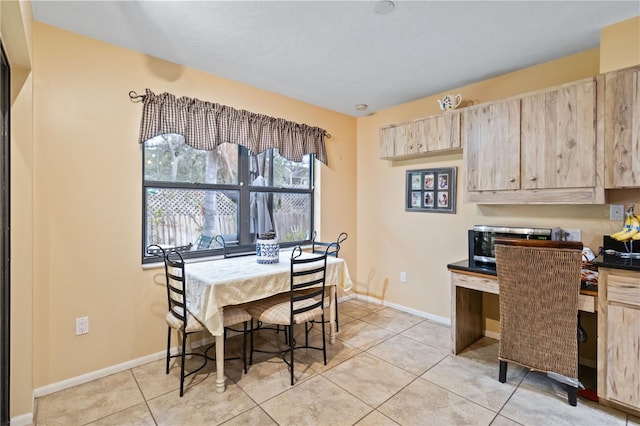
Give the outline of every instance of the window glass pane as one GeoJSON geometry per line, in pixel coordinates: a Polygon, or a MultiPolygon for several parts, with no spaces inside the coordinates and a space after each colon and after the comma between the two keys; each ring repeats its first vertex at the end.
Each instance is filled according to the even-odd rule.
{"type": "Polygon", "coordinates": [[[146,188],[146,234],[147,240],[145,245],[154,244],[173,246],[181,246],[192,244],[192,251],[220,248],[214,245],[213,238],[217,235],[224,235],[226,243],[233,244],[238,242],[238,191],[215,191],[191,189],[146,188]]]}
{"type": "Polygon", "coordinates": [[[278,193],[268,192],[251,192],[251,208],[250,212],[252,241],[255,241],[256,234],[264,233],[271,230],[275,230],[280,242],[288,242],[308,240],[311,233],[311,194],[278,193]]]}
{"type": "Polygon", "coordinates": [[[257,155],[250,155],[250,169],[252,185],[257,186],[266,186],[282,188],[302,188],[307,189],[311,187],[310,170],[310,155],[305,155],[301,162],[293,162],[279,155],[279,150],[277,148],[267,150],[257,155]]]}
{"type": "Polygon", "coordinates": [[[164,134],[144,142],[144,179],[148,181],[158,181],[221,184],[238,184],[238,145],[232,144],[222,144],[214,151],[207,151],[197,150],[187,145],[182,135],[174,134],[164,134]]]}

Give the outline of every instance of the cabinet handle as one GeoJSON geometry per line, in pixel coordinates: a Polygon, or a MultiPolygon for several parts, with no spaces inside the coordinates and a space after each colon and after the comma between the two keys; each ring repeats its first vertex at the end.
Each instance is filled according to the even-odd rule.
{"type": "Polygon", "coordinates": [[[619,164],[619,170],[623,171],[627,169],[626,168],[625,165],[621,164],[620,166],[619,164]]]}
{"type": "Polygon", "coordinates": [[[424,145],[420,144],[419,143],[418,148],[422,148],[422,146],[424,145]]]}
{"type": "Polygon", "coordinates": [[[411,150],[413,149],[413,146],[409,146],[408,149],[411,150]]]}
{"type": "Polygon", "coordinates": [[[537,179],[537,177],[533,176],[531,178],[530,176],[530,181],[536,181],[537,179]]]}
{"type": "Polygon", "coordinates": [[[511,178],[510,180],[509,178],[509,182],[513,183],[514,181],[515,183],[515,178],[511,178]]]}

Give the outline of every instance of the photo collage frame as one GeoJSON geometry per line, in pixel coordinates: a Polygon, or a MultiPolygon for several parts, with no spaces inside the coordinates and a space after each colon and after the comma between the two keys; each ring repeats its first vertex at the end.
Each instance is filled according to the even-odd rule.
{"type": "Polygon", "coordinates": [[[449,168],[436,168],[430,169],[410,170],[406,172],[406,192],[405,211],[414,211],[448,213],[456,213],[456,167],[449,168]]]}

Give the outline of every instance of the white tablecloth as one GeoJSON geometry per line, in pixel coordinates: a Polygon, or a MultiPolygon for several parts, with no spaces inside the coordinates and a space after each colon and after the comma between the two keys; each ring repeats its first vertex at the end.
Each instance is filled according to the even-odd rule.
{"type": "MultiPolygon", "coordinates": [[[[245,256],[195,263],[188,263],[186,267],[188,306],[189,311],[206,326],[213,335],[222,335],[224,330],[222,313],[224,306],[240,304],[268,297],[272,295],[289,291],[290,285],[291,250],[281,251],[279,264],[258,264],[255,256],[245,256]]],[[[336,285],[345,290],[350,290],[352,285],[345,259],[328,256],[325,285],[336,285]]],[[[312,256],[304,251],[302,256],[312,256]]]]}

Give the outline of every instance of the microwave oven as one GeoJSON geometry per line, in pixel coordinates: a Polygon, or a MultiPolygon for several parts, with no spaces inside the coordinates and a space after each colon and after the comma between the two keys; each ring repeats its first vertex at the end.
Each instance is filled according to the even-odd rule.
{"type": "Polygon", "coordinates": [[[469,261],[471,265],[482,264],[495,267],[495,249],[494,244],[495,238],[511,238],[535,240],[552,240],[552,228],[536,228],[518,227],[498,226],[476,225],[468,233],[469,261]]]}

